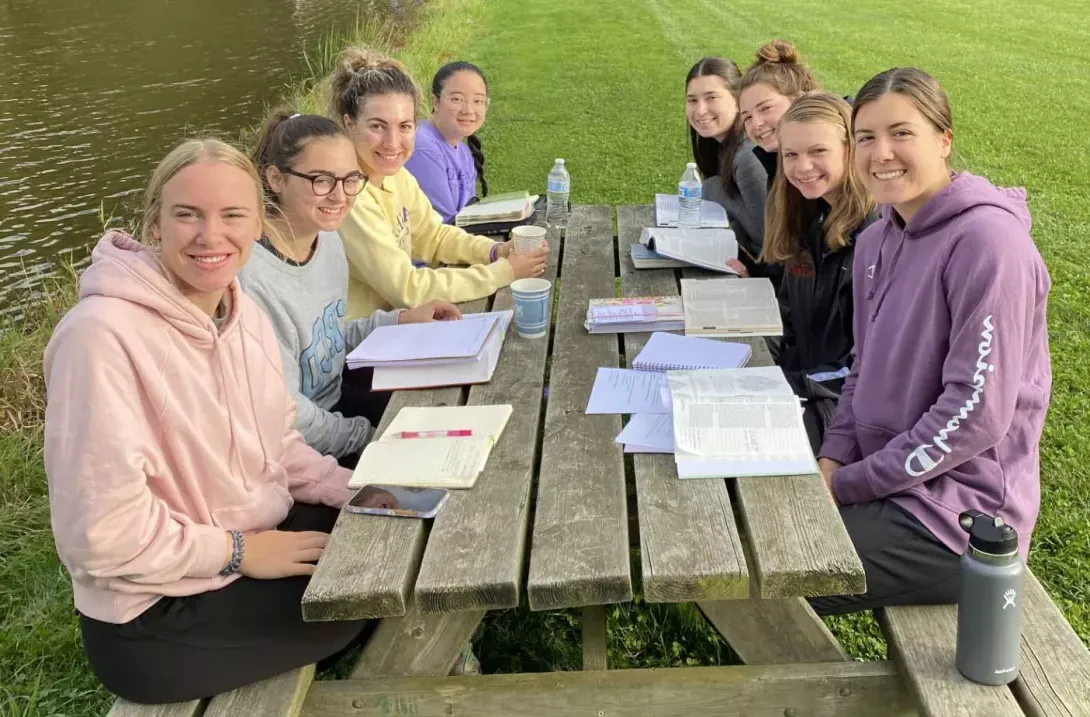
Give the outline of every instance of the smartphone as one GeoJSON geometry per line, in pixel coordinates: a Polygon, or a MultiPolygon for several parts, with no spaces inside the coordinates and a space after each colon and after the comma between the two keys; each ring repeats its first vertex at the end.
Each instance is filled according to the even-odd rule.
{"type": "Polygon", "coordinates": [[[446,489],[377,484],[364,486],[347,502],[346,511],[363,514],[415,518],[433,518],[447,501],[450,495],[446,489]]]}

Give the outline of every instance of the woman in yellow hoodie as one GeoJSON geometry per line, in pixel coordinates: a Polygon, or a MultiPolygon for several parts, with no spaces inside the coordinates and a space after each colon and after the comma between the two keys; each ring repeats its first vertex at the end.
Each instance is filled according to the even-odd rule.
{"type": "Polygon", "coordinates": [[[404,164],[412,154],[421,101],[419,89],[402,64],[381,54],[351,47],[342,54],[330,79],[333,118],[342,123],[355,145],[361,169],[369,181],[339,229],[351,269],[346,320],[352,320],[380,310],[414,307],[431,300],[461,302],[482,298],[520,278],[539,276],[546,269],[548,246],[526,255],[514,255],[512,242],[497,243],[486,237],[476,236],[444,223],[404,164]],[[469,265],[437,268],[439,264],[469,265]],[[427,265],[414,267],[413,259],[427,265]]]}
{"type": "Polygon", "coordinates": [[[70,574],[86,652],[93,670],[109,690],[133,702],[164,703],[208,697],[311,663],[332,659],[363,638],[363,622],[303,623],[299,602],[348,492],[349,471],[309,447],[293,426],[295,407],[283,378],[279,348],[269,319],[240,289],[236,276],[263,230],[262,186],[252,165],[242,153],[216,140],[191,140],[178,146],[156,167],[146,194],[141,242],[114,230],[101,238],[81,279],[79,303],[58,323],[44,357],[47,397],[44,457],[49,486],[52,526],[58,553],[70,574]]]}

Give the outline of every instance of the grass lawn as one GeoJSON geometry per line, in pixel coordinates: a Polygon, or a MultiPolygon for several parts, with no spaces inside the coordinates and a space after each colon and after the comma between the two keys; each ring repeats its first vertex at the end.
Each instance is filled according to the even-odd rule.
{"type": "MultiPolygon", "coordinates": [[[[939,76],[952,98],[959,161],[998,183],[1028,187],[1037,240],[1053,278],[1050,320],[1054,377],[1053,397],[1042,452],[1043,500],[1030,563],[1084,640],[1090,641],[1090,441],[1079,438],[1090,417],[1090,273],[1081,255],[1078,233],[1090,227],[1090,198],[1084,173],[1090,164],[1090,141],[1082,127],[1090,111],[1090,65],[1082,39],[1090,34],[1090,19],[1066,2],[1045,0],[1031,9],[1012,0],[894,3],[800,0],[770,4],[746,0],[609,0],[530,3],[507,0],[431,0],[437,12],[408,43],[405,57],[426,87],[438,62],[456,56],[476,62],[488,72],[493,100],[483,136],[489,182],[494,191],[541,187],[554,157],[565,157],[573,177],[573,202],[614,204],[648,202],[656,191],[671,191],[688,158],[681,83],[689,66],[703,54],[721,54],[746,64],[759,44],[775,36],[793,40],[827,87],[852,95],[871,75],[895,65],[916,64],[939,76]]],[[[101,714],[109,700],[89,673],[81,653],[67,579],[53,552],[40,458],[40,353],[55,317],[68,298],[69,281],[54,302],[40,302],[28,320],[0,335],[0,717],[101,714]]],[[[714,664],[732,659],[692,606],[674,608],[637,603],[611,609],[610,667],[714,664]]],[[[580,664],[577,614],[565,612],[537,614],[514,610],[490,616],[477,640],[485,670],[496,672],[575,668],[580,664]]],[[[833,623],[851,653],[870,658],[885,653],[872,621],[867,616],[833,623]]],[[[319,49],[314,66],[327,66],[319,49]]]]}

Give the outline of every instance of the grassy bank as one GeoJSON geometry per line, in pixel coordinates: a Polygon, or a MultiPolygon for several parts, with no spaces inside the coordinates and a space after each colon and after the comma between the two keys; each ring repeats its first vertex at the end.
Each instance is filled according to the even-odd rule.
{"type": "MultiPolygon", "coordinates": [[[[572,172],[574,202],[614,204],[648,202],[655,191],[670,191],[687,160],[682,80],[689,66],[704,53],[721,54],[746,63],[757,45],[775,35],[792,39],[829,88],[852,94],[872,74],[895,64],[917,64],[936,73],[948,88],[955,108],[956,144],[964,165],[1001,183],[1029,187],[1037,242],[1055,281],[1049,310],[1054,374],[1053,400],[1042,448],[1043,501],[1031,563],[1085,641],[1090,639],[1090,442],[1082,439],[1090,414],[1090,276],[1079,241],[1090,222],[1090,204],[1083,172],[1090,155],[1090,141],[1079,125],[1090,110],[1090,65],[1079,41],[1090,31],[1088,19],[1058,0],[1045,0],[1030,14],[1011,0],[991,0],[984,6],[928,0],[891,10],[886,3],[804,0],[772,4],[746,0],[657,0],[529,3],[505,0],[432,0],[410,34],[377,39],[390,28],[363,26],[352,40],[392,46],[425,87],[437,66],[455,56],[476,62],[488,72],[493,100],[483,135],[489,182],[495,191],[541,187],[554,157],[565,157],[572,172]]],[[[81,653],[67,578],[53,551],[41,459],[41,354],[55,320],[72,299],[74,281],[62,275],[47,298],[35,302],[19,324],[0,326],[0,716],[101,714],[109,699],[96,684],[81,653]]],[[[690,605],[676,608],[638,604],[611,608],[611,667],[712,664],[731,659],[728,651],[690,605]]],[[[536,614],[516,610],[490,615],[477,641],[486,671],[502,672],[579,667],[578,617],[568,612],[536,614]]],[[[857,656],[879,656],[884,649],[869,619],[838,620],[841,641],[857,656]]],[[[299,109],[324,109],[319,87],[310,79],[285,90],[299,109]]],[[[309,57],[315,78],[324,75],[347,38],[335,38],[309,57]]]]}

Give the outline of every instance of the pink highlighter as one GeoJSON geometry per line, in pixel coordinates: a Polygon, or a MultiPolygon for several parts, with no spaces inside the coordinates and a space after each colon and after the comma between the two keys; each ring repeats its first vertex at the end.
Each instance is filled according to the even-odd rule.
{"type": "Polygon", "coordinates": [[[404,431],[394,434],[392,438],[405,439],[428,438],[461,437],[472,437],[472,431],[467,429],[455,429],[453,430],[421,431],[404,431]]]}

